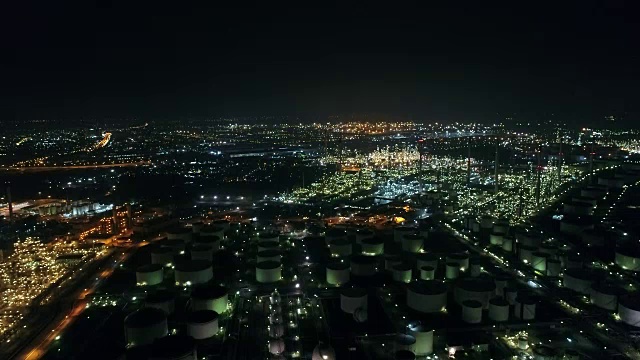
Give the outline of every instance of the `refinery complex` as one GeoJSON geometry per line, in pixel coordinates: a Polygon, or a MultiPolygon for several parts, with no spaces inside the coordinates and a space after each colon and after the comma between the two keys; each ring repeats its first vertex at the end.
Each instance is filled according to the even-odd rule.
{"type": "Polygon", "coordinates": [[[192,123],[175,132],[169,125],[146,123],[128,128],[107,127],[79,136],[68,128],[46,142],[36,140],[41,134],[13,134],[1,145],[4,152],[22,154],[20,148],[33,144],[35,157],[1,164],[7,179],[0,207],[2,213],[0,279],[0,358],[22,359],[357,359],[534,359],[539,360],[640,359],[640,229],[636,221],[640,204],[640,134],[633,131],[560,127],[540,131],[497,124],[422,124],[411,122],[334,121],[325,124],[259,125],[227,120],[192,123]]]}

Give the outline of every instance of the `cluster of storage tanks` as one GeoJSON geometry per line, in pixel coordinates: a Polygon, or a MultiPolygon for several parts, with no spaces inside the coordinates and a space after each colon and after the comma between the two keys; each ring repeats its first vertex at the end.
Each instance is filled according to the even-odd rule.
{"type": "MultiPolygon", "coordinates": [[[[159,289],[152,292],[145,298],[143,307],[128,315],[124,322],[126,340],[129,347],[142,347],[149,346],[156,347],[157,340],[162,338],[164,342],[168,334],[168,317],[173,315],[175,310],[176,295],[170,290],[159,289]]],[[[219,316],[227,311],[228,305],[228,290],[222,286],[214,285],[204,285],[193,288],[188,302],[189,306],[184,321],[179,321],[185,324],[185,334],[192,339],[199,340],[209,339],[217,334],[219,330],[219,316]]]]}
{"type": "Polygon", "coordinates": [[[279,233],[273,232],[268,232],[258,234],[258,251],[256,257],[255,275],[257,282],[265,284],[279,282],[282,278],[282,255],[280,249],[280,237],[279,233]]]}
{"type": "Polygon", "coordinates": [[[285,349],[285,343],[284,339],[285,331],[285,327],[283,323],[282,306],[282,301],[279,292],[275,291],[269,296],[268,315],[269,323],[267,327],[269,338],[269,351],[272,356],[277,357],[283,356],[285,349]]]}

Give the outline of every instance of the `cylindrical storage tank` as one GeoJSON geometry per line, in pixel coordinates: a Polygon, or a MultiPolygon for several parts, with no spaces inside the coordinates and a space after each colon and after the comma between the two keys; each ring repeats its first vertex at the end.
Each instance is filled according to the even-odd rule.
{"type": "Polygon", "coordinates": [[[538,231],[531,229],[518,229],[515,234],[516,240],[519,245],[524,245],[533,247],[537,248],[542,242],[541,235],[538,231]]]}
{"type": "Polygon", "coordinates": [[[283,339],[273,339],[269,340],[269,350],[270,354],[275,355],[280,355],[284,353],[285,351],[285,343],[283,339]]]}
{"type": "Polygon", "coordinates": [[[325,232],[325,241],[328,246],[332,241],[337,240],[347,240],[347,233],[345,230],[337,228],[331,228],[325,232]]]}
{"type": "Polygon", "coordinates": [[[172,292],[165,290],[158,290],[151,293],[146,297],[145,302],[145,307],[155,308],[164,311],[168,315],[174,314],[175,306],[175,296],[172,292]]]}
{"type": "Polygon", "coordinates": [[[400,282],[407,283],[411,282],[412,276],[412,266],[408,264],[399,264],[392,267],[392,277],[394,281],[400,282]]]}
{"type": "Polygon", "coordinates": [[[621,321],[628,325],[635,327],[640,327],[640,298],[636,295],[632,296],[626,296],[620,297],[618,304],[618,314],[621,321]]]}
{"type": "Polygon", "coordinates": [[[230,229],[230,225],[231,225],[229,221],[224,219],[220,219],[212,222],[211,225],[214,227],[220,228],[225,232],[230,229]]]}
{"type": "Polygon", "coordinates": [[[225,229],[222,227],[213,226],[209,225],[205,225],[200,231],[200,236],[202,237],[211,236],[215,236],[222,240],[223,238],[224,240],[224,235],[225,229]]]}
{"type": "Polygon", "coordinates": [[[518,338],[518,344],[517,342],[518,349],[522,350],[526,350],[528,347],[528,341],[527,337],[522,336],[518,338]]]}
{"type": "Polygon", "coordinates": [[[175,265],[175,282],[184,285],[189,285],[202,284],[210,281],[213,277],[212,261],[204,260],[189,260],[180,262],[175,265]]]}
{"type": "Polygon", "coordinates": [[[201,310],[190,313],[187,318],[187,334],[197,340],[210,338],[217,334],[219,329],[219,314],[212,310],[201,310]]]}
{"type": "Polygon", "coordinates": [[[445,277],[448,281],[449,280],[457,279],[459,275],[460,271],[459,263],[455,262],[447,262],[446,264],[445,273],[445,277]]]}
{"type": "Polygon", "coordinates": [[[217,236],[212,236],[208,235],[206,236],[200,235],[200,237],[195,240],[195,243],[211,247],[213,253],[217,253],[220,249],[221,238],[217,236]]]}
{"type": "Polygon", "coordinates": [[[415,355],[420,356],[431,355],[433,352],[433,329],[426,327],[418,323],[408,325],[409,333],[411,335],[416,339],[416,344],[414,348],[415,355]]]}
{"type": "Polygon", "coordinates": [[[329,246],[331,256],[336,257],[344,257],[352,255],[352,242],[346,238],[344,239],[338,239],[330,241],[329,246]]]}
{"type": "Polygon", "coordinates": [[[258,241],[259,243],[266,242],[274,242],[279,243],[279,234],[275,232],[261,232],[258,236],[258,241]]]}
{"type": "Polygon", "coordinates": [[[160,339],[156,339],[151,346],[151,353],[147,360],[198,360],[196,342],[192,337],[183,335],[171,335],[160,339]]]}
{"type": "Polygon", "coordinates": [[[507,287],[510,277],[507,275],[497,275],[494,279],[494,283],[496,287],[496,291],[495,293],[497,296],[504,297],[504,288],[507,287]]]}
{"type": "Polygon", "coordinates": [[[394,242],[401,243],[404,236],[404,235],[415,234],[416,234],[417,230],[416,228],[403,226],[399,226],[394,229],[394,242]]]}
{"type": "Polygon", "coordinates": [[[456,254],[451,254],[446,257],[446,263],[455,262],[459,264],[460,271],[465,271],[468,269],[469,265],[469,254],[465,253],[454,253],[456,254]]]}
{"type": "Polygon", "coordinates": [[[580,215],[593,215],[593,206],[589,203],[583,202],[571,201],[563,204],[563,211],[565,214],[580,215]]]}
{"type": "Polygon", "coordinates": [[[475,278],[467,278],[465,279],[460,279],[456,284],[454,288],[454,300],[460,305],[467,300],[475,300],[479,301],[484,309],[487,309],[489,304],[489,300],[495,296],[496,287],[493,279],[475,278]]]}
{"type": "Polygon", "coordinates": [[[203,260],[212,261],[213,257],[213,249],[210,245],[200,244],[195,243],[189,245],[188,249],[191,256],[191,259],[196,260],[203,260]]]}
{"type": "Polygon", "coordinates": [[[204,226],[204,223],[200,221],[196,222],[193,222],[191,227],[193,233],[197,233],[199,234],[201,230],[204,226]]]}
{"type": "Polygon", "coordinates": [[[191,242],[193,233],[191,229],[185,228],[178,228],[167,231],[167,239],[170,240],[181,240],[187,243],[191,242]]]}
{"type": "Polygon", "coordinates": [[[336,360],[336,356],[335,351],[330,345],[322,342],[318,342],[320,343],[313,349],[311,360],[336,360]]]}
{"type": "Polygon", "coordinates": [[[366,238],[361,241],[361,251],[363,255],[373,256],[382,255],[384,254],[384,240],[372,237],[373,238],[366,238]]]}
{"type": "Polygon", "coordinates": [[[437,269],[439,260],[439,257],[432,253],[420,253],[415,255],[416,257],[416,262],[417,270],[420,270],[422,267],[427,266],[434,267],[432,268],[437,269]]]}
{"type": "Polygon", "coordinates": [[[351,258],[351,274],[355,276],[366,277],[375,275],[378,261],[377,257],[361,255],[356,255],[351,258]]]}
{"type": "Polygon", "coordinates": [[[269,326],[269,334],[270,338],[280,338],[284,336],[284,325],[282,324],[274,324],[269,326]]]}
{"type": "Polygon", "coordinates": [[[572,202],[585,203],[586,203],[592,206],[596,206],[597,204],[597,199],[593,197],[585,196],[580,196],[582,195],[578,196],[573,196],[572,198],[572,202]]]}
{"type": "Polygon", "coordinates": [[[368,229],[359,229],[356,233],[356,243],[360,245],[362,244],[363,240],[369,239],[373,239],[374,237],[374,233],[372,230],[368,229]]]}
{"type": "Polygon", "coordinates": [[[141,266],[136,269],[136,281],[137,285],[142,286],[153,286],[162,283],[163,279],[163,265],[159,264],[150,264],[141,266]]]}
{"type": "Polygon", "coordinates": [[[504,237],[504,233],[500,233],[494,232],[490,234],[490,244],[493,245],[497,246],[501,246],[503,245],[504,237]]]}
{"type": "Polygon", "coordinates": [[[640,251],[621,248],[617,248],[615,255],[615,263],[620,267],[626,270],[635,271],[640,271],[640,251]]]}
{"type": "Polygon", "coordinates": [[[442,311],[446,308],[447,298],[447,289],[446,285],[438,281],[418,280],[407,285],[407,306],[416,311],[423,313],[433,313],[442,311]]]}
{"type": "Polygon", "coordinates": [[[480,276],[482,268],[480,258],[474,257],[476,258],[471,258],[469,262],[469,274],[471,277],[475,277],[480,276]]]}
{"type": "Polygon", "coordinates": [[[588,295],[591,291],[591,284],[596,280],[593,272],[589,271],[585,269],[580,269],[575,268],[571,269],[567,269],[564,273],[563,278],[563,285],[564,287],[575,291],[582,294],[588,295]]]}
{"type": "Polygon", "coordinates": [[[435,278],[435,268],[434,268],[430,266],[424,266],[420,268],[420,279],[425,280],[434,280],[435,278]]]}
{"type": "Polygon", "coordinates": [[[566,216],[561,220],[560,227],[560,232],[562,233],[576,236],[580,236],[582,232],[587,230],[594,229],[594,224],[592,220],[588,217],[574,217],[566,216]]]}
{"type": "Polygon", "coordinates": [[[181,255],[185,254],[186,247],[187,243],[182,239],[165,239],[160,242],[160,245],[163,247],[169,248],[173,250],[174,255],[181,255]]]}
{"type": "Polygon", "coordinates": [[[409,351],[414,354],[416,343],[416,339],[414,336],[406,334],[397,334],[395,338],[395,350],[396,352],[403,351],[409,351]]]}
{"type": "Polygon", "coordinates": [[[586,246],[591,247],[601,247],[606,245],[610,240],[614,238],[615,234],[600,228],[596,228],[591,230],[585,230],[581,235],[582,241],[586,246]]]}
{"type": "Polygon", "coordinates": [[[505,236],[504,238],[503,236],[502,249],[507,252],[511,252],[513,251],[513,247],[514,239],[511,237],[505,236]]]}
{"type": "Polygon", "coordinates": [[[536,302],[534,298],[527,296],[520,296],[520,295],[516,298],[515,305],[514,314],[517,319],[524,320],[526,321],[535,319],[536,311],[536,302]]]}
{"type": "Polygon", "coordinates": [[[588,187],[581,189],[580,195],[586,197],[594,198],[596,199],[600,199],[606,195],[607,191],[606,187],[602,186],[588,186],[588,187]]]}
{"type": "Polygon", "coordinates": [[[538,252],[533,252],[531,255],[531,260],[532,258],[531,264],[533,268],[543,273],[544,274],[546,274],[547,265],[547,261],[549,257],[549,254],[537,251],[538,252]]]}
{"type": "Polygon", "coordinates": [[[547,276],[557,277],[559,276],[562,269],[560,260],[552,259],[548,259],[547,262],[547,270],[546,272],[547,276]]]}
{"type": "Polygon", "coordinates": [[[151,264],[159,264],[165,266],[173,262],[174,254],[173,250],[169,248],[163,247],[154,247],[151,251],[151,264]]]}
{"type": "Polygon", "coordinates": [[[559,249],[557,245],[550,243],[544,243],[539,247],[538,251],[544,253],[549,254],[550,258],[554,258],[558,255],[559,251],[559,249]]]}
{"type": "Polygon", "coordinates": [[[533,355],[533,360],[558,360],[558,352],[555,348],[549,347],[551,346],[536,344],[538,345],[532,345],[531,351],[533,355]]]}
{"type": "Polygon", "coordinates": [[[281,280],[282,276],[282,267],[281,263],[272,261],[264,261],[256,264],[256,281],[259,283],[271,283],[276,282],[281,280]]]}
{"type": "Polygon", "coordinates": [[[258,252],[257,255],[256,261],[257,263],[265,261],[270,261],[281,262],[281,251],[276,249],[269,249],[271,250],[266,250],[258,252]]]}
{"type": "Polygon", "coordinates": [[[262,242],[258,244],[258,252],[259,252],[267,250],[275,250],[279,249],[279,244],[280,243],[271,241],[269,242],[262,242]]]}
{"type": "Polygon", "coordinates": [[[158,309],[145,307],[135,311],[127,316],[124,321],[125,325],[125,336],[128,346],[134,346],[148,345],[158,338],[165,337],[168,333],[167,314],[163,311],[158,309]]]}
{"type": "Polygon", "coordinates": [[[342,311],[346,313],[353,314],[358,308],[367,309],[368,307],[368,294],[366,289],[362,288],[352,287],[354,288],[345,288],[341,289],[340,294],[340,302],[342,311]]]}
{"type": "Polygon", "coordinates": [[[504,234],[508,233],[510,226],[509,221],[506,219],[500,219],[494,223],[493,228],[492,228],[494,233],[499,233],[504,234]]]}
{"type": "Polygon", "coordinates": [[[519,253],[519,259],[523,262],[529,264],[533,263],[532,262],[532,255],[537,249],[536,247],[525,245],[521,245],[518,247],[519,253]]]}
{"type": "Polygon", "coordinates": [[[510,305],[515,305],[517,296],[517,289],[512,287],[508,286],[504,288],[504,295],[505,299],[509,302],[510,305]]]}
{"type": "Polygon", "coordinates": [[[475,300],[466,300],[462,302],[462,320],[467,323],[474,324],[480,323],[482,320],[482,314],[483,306],[479,301],[475,300]]]}
{"type": "Polygon", "coordinates": [[[413,253],[417,253],[422,250],[425,239],[421,236],[416,234],[404,234],[402,240],[402,250],[408,252],[413,253]]]}
{"type": "Polygon", "coordinates": [[[490,321],[500,322],[504,322],[508,321],[509,316],[510,308],[509,302],[505,299],[501,298],[494,298],[489,301],[489,313],[488,313],[490,321]]]}
{"type": "Polygon", "coordinates": [[[598,185],[602,185],[610,189],[618,189],[623,187],[624,185],[624,179],[613,176],[614,177],[600,176],[602,177],[598,177],[598,185]]]}
{"type": "Polygon", "coordinates": [[[326,265],[326,283],[333,285],[340,285],[348,283],[350,280],[350,267],[348,263],[342,262],[331,262],[326,265]]]}
{"type": "Polygon", "coordinates": [[[224,287],[216,285],[211,285],[207,286],[199,286],[194,288],[191,294],[191,305],[193,311],[206,310],[212,310],[219,314],[226,312],[228,307],[228,289],[224,287]]]}
{"type": "Polygon", "coordinates": [[[486,230],[492,229],[496,219],[490,216],[486,215],[480,217],[480,228],[486,230]]]}
{"type": "Polygon", "coordinates": [[[385,270],[390,271],[392,271],[393,267],[402,263],[402,260],[400,256],[396,255],[386,255],[385,258],[385,270]]]}
{"type": "Polygon", "coordinates": [[[618,300],[619,296],[623,294],[623,290],[613,285],[598,282],[591,285],[590,302],[594,305],[606,310],[612,311],[616,311],[618,306],[618,300]]]}

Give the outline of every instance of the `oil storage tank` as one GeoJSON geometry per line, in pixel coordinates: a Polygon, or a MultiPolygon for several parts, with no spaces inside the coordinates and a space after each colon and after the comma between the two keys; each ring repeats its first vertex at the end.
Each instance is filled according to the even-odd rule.
{"type": "Polygon", "coordinates": [[[366,309],[368,308],[368,294],[366,289],[357,287],[353,287],[351,288],[344,288],[340,290],[340,302],[342,311],[347,313],[352,314],[359,308],[366,309]]]}
{"type": "Polygon", "coordinates": [[[151,293],[146,297],[145,302],[145,306],[158,309],[164,311],[168,315],[173,314],[175,307],[175,294],[167,290],[162,290],[162,289],[151,293]]]}
{"type": "Polygon", "coordinates": [[[191,243],[187,248],[190,254],[192,260],[203,260],[212,261],[214,252],[212,246],[207,245],[198,243],[191,243]]]}
{"type": "Polygon", "coordinates": [[[332,257],[344,257],[352,255],[352,242],[346,238],[341,238],[340,239],[330,240],[329,245],[330,252],[332,257]]]}
{"type": "Polygon", "coordinates": [[[633,271],[640,271],[640,251],[626,248],[617,248],[615,254],[615,263],[623,269],[633,271]]]}
{"type": "Polygon", "coordinates": [[[281,263],[273,261],[265,261],[256,264],[256,281],[260,283],[271,283],[276,282],[281,280],[282,276],[282,267],[281,263]]]}
{"type": "Polygon", "coordinates": [[[210,281],[213,277],[212,262],[207,260],[188,260],[180,262],[175,265],[175,282],[182,285],[189,285],[202,284],[210,281]]]}
{"type": "Polygon", "coordinates": [[[489,304],[489,300],[495,296],[496,286],[493,279],[485,278],[463,278],[456,283],[454,289],[454,300],[460,305],[467,300],[478,300],[482,305],[482,309],[487,309],[489,304]]]}
{"type": "Polygon", "coordinates": [[[274,242],[278,243],[279,241],[279,233],[273,232],[261,232],[258,236],[258,241],[259,243],[266,242],[274,242]]]}
{"type": "Polygon", "coordinates": [[[394,242],[399,243],[401,243],[404,236],[407,235],[412,234],[416,234],[417,230],[416,228],[404,226],[399,226],[394,229],[394,242]]]}
{"type": "Polygon", "coordinates": [[[280,250],[276,249],[272,249],[268,250],[264,250],[257,253],[256,261],[257,263],[265,261],[270,261],[281,262],[281,256],[282,254],[280,250]]]}
{"type": "Polygon", "coordinates": [[[415,255],[416,257],[416,265],[418,270],[425,266],[429,266],[435,269],[437,269],[439,260],[438,256],[432,253],[419,253],[415,255]]]}
{"type": "Polygon", "coordinates": [[[459,263],[455,262],[447,262],[445,265],[445,279],[450,280],[456,279],[459,277],[460,269],[459,263]]]}
{"type": "Polygon", "coordinates": [[[174,254],[173,250],[169,248],[157,246],[151,249],[151,264],[159,264],[165,266],[173,262],[174,254]]]}
{"type": "Polygon", "coordinates": [[[222,286],[216,285],[206,285],[201,286],[196,286],[191,293],[191,305],[193,311],[206,310],[212,310],[219,314],[221,314],[227,311],[228,303],[228,289],[222,286]]]}
{"type": "Polygon", "coordinates": [[[328,284],[335,285],[340,285],[348,283],[350,280],[350,265],[345,262],[339,262],[331,262],[326,265],[326,280],[328,284]]]}
{"type": "Polygon", "coordinates": [[[533,252],[531,255],[531,264],[533,268],[543,273],[544,274],[546,274],[547,267],[547,263],[549,256],[549,254],[543,252],[537,251],[538,252],[533,252]]]}
{"type": "Polygon", "coordinates": [[[217,236],[208,235],[206,236],[201,235],[200,237],[195,240],[195,243],[211,247],[213,253],[217,253],[220,250],[221,238],[217,236]]]}
{"type": "Polygon", "coordinates": [[[482,316],[483,304],[476,300],[466,300],[461,303],[462,309],[462,320],[467,323],[472,324],[476,324],[482,322],[482,316]]]}
{"type": "Polygon", "coordinates": [[[418,312],[425,313],[432,313],[439,312],[446,308],[447,298],[447,287],[444,283],[433,280],[420,280],[409,283],[407,286],[407,293],[406,298],[408,307],[418,312]]]}
{"type": "Polygon", "coordinates": [[[591,291],[591,284],[596,280],[596,276],[594,272],[584,269],[573,268],[565,270],[563,277],[563,285],[564,287],[575,291],[581,294],[589,295],[591,291]]]}
{"type": "Polygon", "coordinates": [[[125,327],[125,336],[128,346],[134,346],[148,345],[158,338],[165,337],[168,333],[167,316],[164,311],[158,309],[145,307],[135,311],[127,316],[124,321],[125,327]]]}
{"type": "Polygon", "coordinates": [[[616,311],[618,306],[618,298],[624,294],[624,290],[614,285],[609,284],[600,282],[596,282],[591,285],[590,302],[594,305],[606,310],[612,311],[616,311]]]}
{"type": "Polygon", "coordinates": [[[136,269],[136,281],[137,285],[142,286],[153,286],[162,283],[163,279],[163,266],[160,264],[150,264],[141,266],[136,269]]]}
{"type": "Polygon", "coordinates": [[[210,338],[219,332],[219,314],[212,310],[198,310],[190,313],[187,317],[187,334],[197,340],[210,338]]]}
{"type": "Polygon", "coordinates": [[[431,355],[433,352],[433,329],[427,327],[419,323],[412,323],[408,325],[409,334],[413,336],[416,340],[414,351],[415,355],[420,356],[431,355]]]}
{"type": "Polygon", "coordinates": [[[397,334],[395,337],[395,352],[402,351],[408,351],[414,354],[416,343],[416,339],[414,336],[407,334],[397,334]]]}
{"type": "Polygon", "coordinates": [[[372,237],[370,238],[366,238],[361,241],[361,249],[363,255],[373,256],[384,255],[384,240],[372,237]]]}
{"type": "Polygon", "coordinates": [[[187,243],[191,242],[193,233],[191,229],[187,228],[177,228],[167,231],[167,239],[170,240],[181,240],[187,243]]]}
{"type": "Polygon", "coordinates": [[[280,243],[271,241],[269,242],[262,242],[258,244],[258,252],[269,250],[279,249],[279,244],[280,243]]]}
{"type": "Polygon", "coordinates": [[[210,225],[206,225],[201,228],[200,233],[200,237],[213,236],[217,237],[220,239],[224,239],[224,234],[225,230],[223,227],[219,227],[210,225]]]}
{"type": "Polygon", "coordinates": [[[488,315],[490,320],[496,322],[506,322],[509,318],[510,306],[508,301],[502,298],[497,297],[489,300],[489,311],[488,315]]]}
{"type": "Polygon", "coordinates": [[[627,296],[620,297],[618,304],[618,315],[621,321],[628,325],[635,327],[640,327],[640,298],[636,295],[631,295],[627,296]]]}
{"type": "Polygon", "coordinates": [[[363,277],[367,277],[375,275],[377,271],[378,257],[361,255],[357,255],[351,257],[351,274],[355,276],[363,277]]]}
{"type": "Polygon", "coordinates": [[[424,266],[420,268],[420,279],[425,280],[434,280],[435,278],[435,268],[434,268],[430,266],[424,266]]]}
{"type": "Polygon", "coordinates": [[[356,236],[355,236],[357,244],[361,245],[363,241],[369,239],[373,239],[375,234],[372,230],[368,229],[360,229],[356,232],[356,236]]]}
{"type": "Polygon", "coordinates": [[[337,240],[347,240],[347,233],[345,230],[337,228],[331,228],[325,232],[325,240],[327,245],[329,245],[332,241],[337,240]]]}
{"type": "Polygon", "coordinates": [[[449,263],[454,262],[459,264],[460,271],[464,271],[463,272],[467,270],[469,266],[469,254],[465,253],[454,253],[456,254],[451,254],[446,257],[446,262],[449,263]]]}
{"type": "Polygon", "coordinates": [[[535,298],[531,296],[522,294],[518,294],[515,303],[514,314],[515,318],[522,320],[534,320],[536,315],[536,306],[537,302],[535,298]]]}
{"type": "Polygon", "coordinates": [[[416,234],[404,234],[402,238],[402,250],[408,252],[413,253],[417,253],[422,250],[425,239],[421,236],[416,234]]]}
{"type": "Polygon", "coordinates": [[[412,266],[406,263],[403,263],[392,266],[392,277],[394,281],[399,282],[407,283],[411,282],[412,276],[412,266]]]}

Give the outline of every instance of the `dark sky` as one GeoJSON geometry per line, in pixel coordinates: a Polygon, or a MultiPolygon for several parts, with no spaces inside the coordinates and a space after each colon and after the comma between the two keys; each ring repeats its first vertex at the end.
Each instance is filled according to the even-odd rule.
{"type": "Polygon", "coordinates": [[[514,112],[519,119],[546,118],[552,113],[570,122],[590,121],[608,114],[623,115],[629,123],[640,114],[639,22],[634,1],[564,1],[542,2],[516,1],[490,6],[491,1],[441,1],[441,6],[403,5],[390,1],[381,6],[320,2],[324,7],[305,6],[303,0],[290,5],[275,1],[263,1],[256,7],[244,2],[211,1],[210,7],[188,7],[183,0],[170,3],[128,1],[19,3],[3,10],[2,35],[0,119],[123,117],[162,118],[201,116],[281,114],[327,114],[361,112],[380,112],[429,121],[494,121],[514,112]]]}

